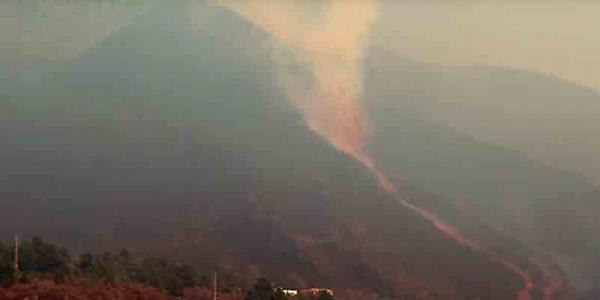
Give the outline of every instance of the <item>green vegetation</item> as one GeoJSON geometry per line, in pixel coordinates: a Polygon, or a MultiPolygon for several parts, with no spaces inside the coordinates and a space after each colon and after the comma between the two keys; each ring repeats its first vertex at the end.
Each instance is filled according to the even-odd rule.
{"type": "Polygon", "coordinates": [[[18,281],[29,282],[40,279],[52,279],[59,284],[69,277],[82,276],[105,282],[133,282],[145,284],[168,292],[174,295],[181,295],[184,288],[200,286],[200,277],[194,268],[189,265],[170,261],[166,258],[147,255],[132,255],[128,250],[123,250],[116,254],[109,252],[94,254],[87,253],[82,255],[77,259],[73,259],[69,252],[65,249],[57,247],[44,241],[39,237],[34,237],[30,240],[23,241],[19,246],[19,272],[15,272],[13,265],[14,249],[10,244],[0,242],[0,284],[7,287],[18,281]]]}
{"type": "Polygon", "coordinates": [[[16,279],[14,275],[15,274],[14,269],[12,263],[12,252],[7,246],[0,242],[0,286],[4,286],[9,285],[15,281],[16,279]]]}
{"type": "Polygon", "coordinates": [[[132,256],[127,250],[123,250],[117,254],[107,252],[97,255],[93,255],[88,253],[81,255],[78,261],[78,270],[81,275],[109,282],[138,282],[164,290],[174,295],[181,295],[184,288],[189,287],[196,287],[200,283],[198,274],[194,268],[186,264],[177,263],[173,263],[163,257],[145,256],[132,256]]]}
{"type": "MultiPolygon", "coordinates": [[[[61,283],[72,277],[84,277],[101,282],[114,283],[139,283],[157,288],[176,296],[182,296],[184,288],[201,287],[211,287],[211,276],[199,272],[193,267],[189,265],[172,261],[164,257],[132,253],[127,250],[122,250],[117,253],[105,252],[97,254],[85,253],[76,258],[72,257],[68,250],[58,247],[46,242],[41,237],[34,237],[29,240],[22,241],[19,245],[19,269],[17,273],[14,268],[14,249],[12,243],[4,243],[0,241],[0,287],[6,287],[18,282],[28,283],[43,279],[61,283]]],[[[258,278],[252,286],[246,290],[244,300],[333,300],[333,296],[323,291],[317,295],[303,294],[296,296],[287,296],[281,288],[275,288],[267,278],[258,278]]],[[[232,292],[241,288],[231,274],[226,273],[220,279],[221,292],[232,292]]]]}
{"type": "Polygon", "coordinates": [[[248,292],[245,300],[270,300],[274,299],[275,292],[269,281],[265,278],[258,278],[252,287],[248,292]]]}

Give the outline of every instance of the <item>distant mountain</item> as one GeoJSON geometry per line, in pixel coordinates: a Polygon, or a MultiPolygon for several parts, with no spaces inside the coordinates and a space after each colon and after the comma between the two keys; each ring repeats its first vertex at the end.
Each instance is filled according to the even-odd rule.
{"type": "Polygon", "coordinates": [[[573,171],[585,175],[595,186],[600,186],[600,172],[597,167],[600,163],[600,142],[597,137],[596,130],[600,124],[600,92],[542,74],[497,67],[459,67],[415,62],[378,49],[379,54],[372,57],[375,63],[385,61],[389,76],[393,76],[397,91],[402,98],[403,106],[418,110],[423,117],[434,119],[443,124],[481,140],[521,150],[533,158],[551,166],[573,171]]]}
{"type": "MultiPolygon", "coordinates": [[[[78,58],[57,67],[44,82],[27,88],[12,101],[2,103],[0,173],[0,235],[39,233],[79,250],[129,248],[178,256],[203,267],[233,270],[245,280],[263,274],[285,286],[327,286],[364,291],[410,299],[430,298],[449,299],[512,299],[523,286],[521,278],[503,266],[452,241],[383,191],[368,170],[305,128],[300,115],[286,103],[272,77],[270,58],[261,46],[268,36],[228,11],[203,5],[193,10],[183,6],[161,8],[146,14],[78,58]],[[189,12],[200,13],[202,24],[194,23],[189,12]]],[[[597,192],[579,178],[539,165],[517,152],[485,144],[421,116],[416,110],[404,109],[401,99],[408,95],[394,76],[401,68],[386,59],[403,60],[372,51],[370,55],[366,98],[375,128],[370,150],[400,185],[403,197],[433,210],[488,246],[506,255],[541,283],[542,271],[528,258],[537,256],[528,243],[533,235],[542,237],[531,244],[570,257],[571,252],[559,250],[561,241],[539,230],[558,223],[540,221],[531,230],[528,217],[535,222],[551,217],[547,204],[562,205],[562,195],[581,194],[580,205],[591,203],[597,192]],[[524,227],[533,233],[515,235],[520,241],[512,239],[513,231],[524,227]],[[510,219],[525,206],[530,210],[522,219],[510,219]]],[[[594,240],[574,220],[562,230],[594,240]]],[[[569,298],[568,284],[557,297],[569,298]]],[[[570,203],[561,214],[572,219],[570,203]]],[[[582,262],[589,258],[587,253],[574,255],[582,262]]]]}

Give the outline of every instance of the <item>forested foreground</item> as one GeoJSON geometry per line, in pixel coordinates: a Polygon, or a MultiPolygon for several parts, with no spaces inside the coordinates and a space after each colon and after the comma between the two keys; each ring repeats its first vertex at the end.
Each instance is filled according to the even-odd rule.
{"type": "MultiPolygon", "coordinates": [[[[118,252],[86,253],[75,257],[68,250],[49,243],[38,237],[34,237],[29,240],[21,241],[18,246],[18,269],[15,268],[15,250],[13,243],[0,242],[0,299],[22,299],[32,297],[42,299],[212,299],[214,278],[210,271],[199,270],[188,264],[171,260],[167,257],[136,253],[124,249],[118,252]]],[[[226,278],[217,281],[219,299],[241,300],[326,299],[334,299],[332,295],[324,292],[313,295],[303,292],[296,296],[287,295],[265,278],[257,278],[253,285],[246,287],[226,278]]]]}

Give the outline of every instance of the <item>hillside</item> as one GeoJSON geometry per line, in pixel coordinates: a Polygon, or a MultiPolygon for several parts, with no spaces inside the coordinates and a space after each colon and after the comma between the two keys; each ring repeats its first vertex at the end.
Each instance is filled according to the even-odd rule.
{"type": "MultiPolygon", "coordinates": [[[[430,110],[452,109],[451,103],[473,102],[473,110],[500,102],[497,89],[511,82],[511,87],[503,93],[511,93],[513,99],[522,99],[526,103],[530,93],[552,93],[557,96],[547,101],[559,101],[566,95],[580,93],[588,97],[573,97],[573,101],[591,101],[592,94],[573,86],[565,86],[538,75],[517,73],[513,79],[508,71],[479,69],[475,72],[462,72],[410,61],[380,49],[374,49],[370,55],[367,91],[367,99],[375,127],[372,147],[376,157],[398,181],[452,199],[448,201],[465,213],[480,218],[504,234],[518,239],[539,252],[549,256],[569,272],[569,277],[583,288],[592,287],[600,269],[594,258],[600,249],[600,241],[595,233],[600,229],[595,221],[600,215],[600,190],[582,176],[555,168],[505,144],[490,144],[447,126],[448,122],[430,110]],[[457,80],[461,76],[469,76],[470,80],[457,80]],[[549,92],[542,88],[554,86],[549,92]],[[486,103],[475,103],[477,98],[486,103]],[[454,101],[442,99],[462,99],[454,101]]],[[[522,125],[527,119],[515,121],[505,115],[508,124],[505,128],[520,127],[535,131],[541,124],[522,125]]],[[[453,110],[465,113],[452,122],[472,122],[475,116],[485,118],[486,114],[468,114],[459,106],[453,110]]],[[[434,210],[441,214],[453,209],[445,204],[434,210]]],[[[487,122],[482,122],[481,132],[488,130],[487,122]]],[[[492,127],[496,120],[489,120],[492,127]]],[[[517,109],[506,109],[510,113],[517,109]]]]}
{"type": "MultiPolygon", "coordinates": [[[[207,7],[201,26],[194,23],[182,6],[154,10],[105,40],[79,58],[64,63],[40,85],[27,89],[2,108],[1,142],[0,235],[7,237],[16,232],[26,235],[41,234],[79,251],[127,248],[167,254],[210,269],[230,270],[246,283],[261,275],[279,279],[281,285],[302,287],[323,286],[412,299],[434,298],[441,299],[513,299],[524,286],[521,278],[503,266],[452,241],[420,217],[399,205],[393,197],[381,189],[369,171],[306,129],[299,114],[287,105],[274,82],[270,60],[261,45],[268,36],[228,11],[207,7]]],[[[402,196],[456,223],[462,230],[509,257],[532,275],[538,284],[533,296],[541,297],[542,273],[528,258],[536,255],[525,243],[518,242],[484,223],[487,215],[478,216],[455,201],[497,197],[498,178],[490,176],[499,164],[507,167],[509,174],[524,174],[540,166],[513,151],[498,148],[470,138],[429,120],[412,117],[399,108],[384,111],[385,102],[402,95],[379,95],[392,87],[378,85],[379,80],[367,82],[367,96],[376,130],[371,150],[402,187],[402,196]],[[471,155],[442,156],[459,147],[471,155]],[[482,172],[456,173],[461,167],[482,172]]],[[[566,184],[566,189],[594,193],[592,189],[575,178],[561,174],[551,178],[554,185],[566,184]]],[[[556,297],[569,298],[569,284],[564,284],[556,297]]],[[[531,186],[529,177],[510,182],[516,186],[531,186]]],[[[533,188],[523,195],[535,195],[538,190],[533,188]]],[[[532,176],[540,183],[546,178],[532,176]]]]}

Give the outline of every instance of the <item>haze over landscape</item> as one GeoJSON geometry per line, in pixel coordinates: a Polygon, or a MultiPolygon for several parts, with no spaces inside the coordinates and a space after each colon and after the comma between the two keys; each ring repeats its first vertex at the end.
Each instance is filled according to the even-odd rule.
{"type": "Polygon", "coordinates": [[[479,3],[468,1],[178,1],[40,1],[0,1],[0,55],[0,240],[9,240],[16,232],[27,238],[38,234],[77,253],[127,249],[170,256],[199,268],[234,274],[245,287],[258,277],[266,276],[282,287],[328,287],[339,291],[339,299],[454,299],[595,299],[600,297],[600,134],[600,39],[600,5],[590,1],[514,1],[479,3]]]}

